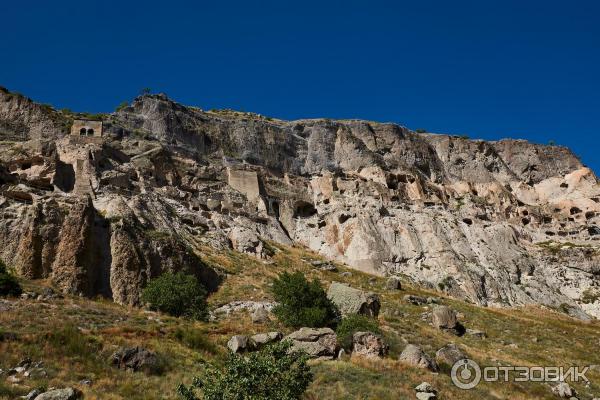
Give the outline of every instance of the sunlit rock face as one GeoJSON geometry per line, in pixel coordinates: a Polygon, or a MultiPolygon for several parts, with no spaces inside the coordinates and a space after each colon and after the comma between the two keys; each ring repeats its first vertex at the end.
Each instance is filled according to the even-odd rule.
{"type": "Polygon", "coordinates": [[[0,257],[26,277],[52,279],[62,290],[89,296],[104,295],[121,303],[138,304],[141,287],[151,278],[169,269],[194,272],[211,289],[225,280],[198,257],[203,246],[240,251],[267,260],[271,251],[266,241],[303,245],[329,258],[375,275],[401,274],[418,283],[482,305],[505,306],[538,303],[566,311],[578,317],[600,316],[598,277],[600,273],[600,186],[595,175],[565,147],[536,145],[519,139],[488,142],[447,135],[416,133],[397,125],[351,120],[309,120],[285,121],[234,111],[206,111],[177,104],[163,95],[145,95],[116,113],[103,116],[103,139],[95,142],[74,142],[68,138],[69,122],[75,118],[0,91],[0,186],[0,257]]]}

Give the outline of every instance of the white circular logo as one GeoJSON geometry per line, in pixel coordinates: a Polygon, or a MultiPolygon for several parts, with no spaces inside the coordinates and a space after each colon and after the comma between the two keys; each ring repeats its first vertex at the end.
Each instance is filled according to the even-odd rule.
{"type": "Polygon", "coordinates": [[[468,359],[463,359],[456,362],[451,369],[451,377],[454,384],[460,389],[467,390],[474,388],[480,382],[482,375],[481,369],[475,361],[468,359]]]}

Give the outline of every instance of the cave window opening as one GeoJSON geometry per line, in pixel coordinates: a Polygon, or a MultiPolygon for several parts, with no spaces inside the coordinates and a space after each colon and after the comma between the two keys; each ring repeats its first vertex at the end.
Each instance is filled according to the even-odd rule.
{"type": "Polygon", "coordinates": [[[92,128],[88,128],[87,131],[87,136],[93,136],[94,134],[94,130],[92,128]]]}
{"type": "Polygon", "coordinates": [[[81,128],[80,131],[80,136],[86,136],[86,128],[81,128]]]}

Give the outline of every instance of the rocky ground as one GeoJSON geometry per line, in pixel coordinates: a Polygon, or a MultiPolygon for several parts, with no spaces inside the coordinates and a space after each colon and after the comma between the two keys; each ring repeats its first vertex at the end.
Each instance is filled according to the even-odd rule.
{"type": "Polygon", "coordinates": [[[35,392],[52,394],[54,399],[177,399],[175,388],[181,382],[189,384],[205,361],[221,363],[229,350],[253,351],[264,343],[286,336],[314,356],[310,366],[315,376],[305,399],[432,399],[512,399],[557,399],[559,390],[566,389],[556,383],[482,383],[472,390],[464,391],[454,386],[449,375],[450,365],[458,358],[467,356],[483,366],[560,365],[593,366],[587,374],[592,384],[574,383],[568,387],[580,399],[592,399],[600,395],[600,357],[596,351],[600,334],[599,322],[582,322],[550,309],[531,306],[499,309],[478,306],[402,281],[400,287],[383,277],[375,277],[335,263],[335,270],[323,269],[320,256],[302,249],[272,244],[273,256],[268,261],[237,253],[206,250],[202,260],[208,265],[221,265],[227,274],[230,285],[223,285],[209,297],[212,322],[194,322],[116,304],[102,299],[90,300],[75,295],[63,295],[49,288],[47,280],[22,281],[26,293],[19,299],[0,300],[0,398],[13,399],[35,392]],[[320,280],[334,298],[350,300],[347,305],[367,304],[362,313],[376,310],[383,335],[357,334],[353,353],[340,353],[339,344],[329,330],[292,329],[282,326],[269,310],[273,300],[270,290],[271,280],[281,272],[297,270],[320,280]],[[340,290],[340,283],[355,290],[340,290]]]}

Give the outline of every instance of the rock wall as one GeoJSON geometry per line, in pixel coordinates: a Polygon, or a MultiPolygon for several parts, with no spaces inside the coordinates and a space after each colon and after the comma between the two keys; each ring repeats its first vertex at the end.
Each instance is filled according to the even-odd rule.
{"type": "MultiPolygon", "coordinates": [[[[203,246],[237,250],[263,258],[270,257],[265,240],[299,244],[373,275],[400,274],[418,283],[482,305],[504,306],[537,303],[564,310],[575,316],[600,315],[600,285],[600,186],[595,175],[565,147],[537,145],[517,140],[487,142],[448,135],[418,134],[398,125],[361,121],[308,120],[284,121],[233,111],[204,111],[174,103],[162,94],[138,97],[130,106],[106,118],[104,143],[72,143],[48,123],[38,132],[53,131],[44,140],[3,145],[0,168],[0,211],[5,216],[0,227],[1,256],[28,277],[52,277],[61,289],[86,295],[103,294],[123,303],[135,304],[146,281],[165,270],[190,270],[212,288],[221,279],[195,256],[203,246]],[[81,185],[82,178],[90,181],[94,196],[90,201],[81,185]],[[77,168],[77,160],[85,160],[85,167],[77,168]]],[[[4,124],[17,124],[31,107],[24,103],[0,116],[4,124]]]]}

